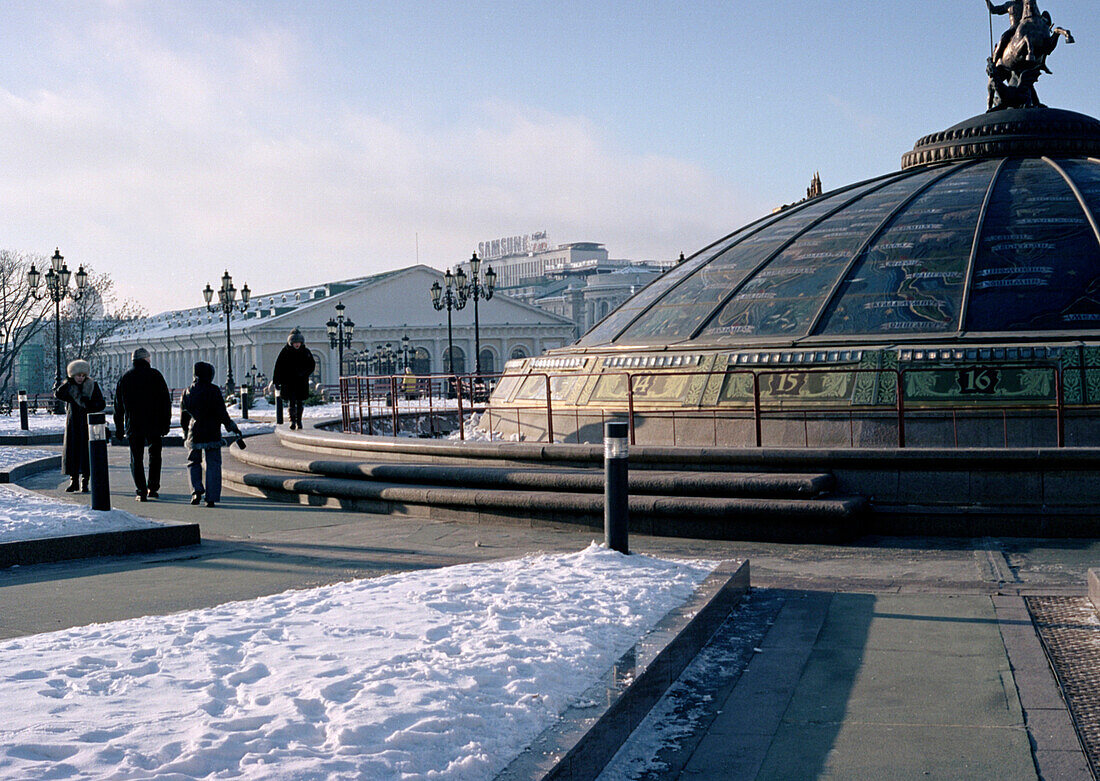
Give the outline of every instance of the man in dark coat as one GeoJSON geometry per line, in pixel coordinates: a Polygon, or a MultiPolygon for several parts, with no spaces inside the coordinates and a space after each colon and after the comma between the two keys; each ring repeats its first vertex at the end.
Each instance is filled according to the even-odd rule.
{"type": "Polygon", "coordinates": [[[207,507],[213,507],[220,500],[221,486],[221,448],[224,444],[221,433],[222,426],[240,436],[240,429],[228,414],[220,388],[213,384],[214,368],[211,364],[199,361],[194,366],[194,382],[183,394],[181,401],[181,426],[185,439],[185,446],[189,449],[188,464],[190,481],[193,491],[191,504],[198,505],[205,495],[207,507]],[[204,486],[202,462],[205,456],[206,477],[204,486]]]}
{"type": "Polygon", "coordinates": [[[62,472],[71,478],[70,485],[65,489],[69,492],[80,491],[88,494],[90,469],[89,450],[88,413],[104,411],[105,401],[99,386],[90,376],[90,363],[79,358],[69,363],[67,369],[68,377],[55,389],[54,396],[67,405],[66,420],[63,442],[62,472]]]}
{"type": "Polygon", "coordinates": [[[291,429],[302,429],[303,402],[310,396],[309,379],[315,369],[315,360],[309,349],[305,347],[303,338],[299,329],[295,328],[288,337],[288,344],[281,351],[276,361],[273,372],[273,382],[279,388],[282,398],[288,402],[291,429]]]}
{"type": "Polygon", "coordinates": [[[148,497],[157,498],[160,486],[162,437],[169,433],[171,422],[171,394],[161,373],[150,366],[148,350],[140,347],[133,351],[133,367],[120,378],[115,393],[114,415],[117,432],[128,440],[131,456],[131,469],[138,500],[144,502],[148,497]],[[149,471],[146,479],[144,464],[144,450],[147,445],[149,450],[149,471]]]}

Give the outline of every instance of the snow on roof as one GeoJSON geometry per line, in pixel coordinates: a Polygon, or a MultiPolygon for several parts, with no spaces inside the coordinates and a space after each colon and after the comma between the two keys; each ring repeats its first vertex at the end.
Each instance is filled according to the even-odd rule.
{"type": "MultiPolygon", "coordinates": [[[[322,284],[312,284],[293,289],[253,295],[249,309],[244,313],[236,313],[233,318],[235,327],[251,325],[297,312],[321,299],[331,297],[363,285],[375,283],[409,269],[399,269],[373,275],[322,284]],[[261,318],[260,311],[268,313],[261,318]]],[[[145,339],[200,334],[225,330],[224,315],[219,311],[210,313],[204,304],[195,307],[170,311],[132,321],[122,326],[106,341],[111,342],[127,342],[137,338],[145,339]]]]}

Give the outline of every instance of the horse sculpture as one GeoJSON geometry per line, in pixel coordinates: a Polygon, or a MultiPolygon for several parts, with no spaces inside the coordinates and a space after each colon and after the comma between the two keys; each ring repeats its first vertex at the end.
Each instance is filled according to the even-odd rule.
{"type": "Polygon", "coordinates": [[[1008,13],[1015,26],[1006,33],[987,65],[989,80],[989,110],[1041,107],[1034,86],[1041,72],[1051,73],[1046,66],[1046,58],[1056,47],[1060,36],[1064,36],[1069,44],[1075,41],[1068,30],[1054,26],[1049,13],[1039,11],[1036,0],[1015,0],[996,7],[987,0],[987,5],[992,13],[1008,13]]]}

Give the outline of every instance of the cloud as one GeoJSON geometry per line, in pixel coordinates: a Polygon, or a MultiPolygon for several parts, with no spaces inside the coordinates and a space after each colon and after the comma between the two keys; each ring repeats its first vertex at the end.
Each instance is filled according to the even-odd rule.
{"type": "Polygon", "coordinates": [[[0,202],[9,230],[2,244],[13,249],[44,252],[60,245],[66,257],[112,274],[122,297],[134,297],[153,311],[197,304],[200,287],[226,268],[258,292],[380,271],[414,263],[418,234],[421,261],[441,267],[465,258],[480,240],[547,228],[553,241],[601,241],[615,257],[671,257],[710,242],[750,217],[736,192],[697,166],[672,158],[619,149],[612,134],[583,117],[558,115],[538,108],[489,101],[444,127],[378,116],[326,103],[311,95],[298,67],[305,44],[289,31],[265,25],[240,36],[194,34],[183,44],[164,41],[144,26],[115,22],[90,26],[83,46],[100,54],[93,72],[54,89],[0,90],[0,202]]]}

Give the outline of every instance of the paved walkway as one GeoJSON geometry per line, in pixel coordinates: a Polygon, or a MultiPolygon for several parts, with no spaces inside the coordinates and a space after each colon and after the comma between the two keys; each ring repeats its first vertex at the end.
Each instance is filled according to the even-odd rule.
{"type": "MultiPolygon", "coordinates": [[[[1084,778],[1090,777],[1068,716],[1020,596],[1085,594],[1085,570],[1100,561],[1100,541],[877,539],[850,546],[795,545],[681,540],[633,536],[632,550],[659,555],[751,559],[753,587],[785,590],[785,602],[771,630],[708,729],[702,731],[680,778],[1037,778],[1084,778]]],[[[199,521],[204,541],[201,546],[146,555],[60,563],[0,571],[0,639],[147,614],[160,614],[387,572],[517,556],[536,551],[571,551],[601,536],[591,531],[463,525],[280,504],[229,494],[217,509],[190,506],[183,450],[167,449],[162,499],[139,505],[132,498],[124,448],[111,448],[113,504],[157,519],[199,521]]],[[[24,481],[28,487],[65,498],[61,475],[43,474],[24,481]]]]}

